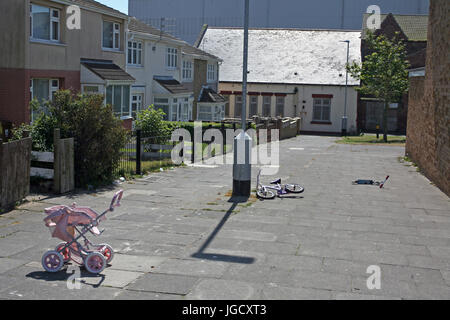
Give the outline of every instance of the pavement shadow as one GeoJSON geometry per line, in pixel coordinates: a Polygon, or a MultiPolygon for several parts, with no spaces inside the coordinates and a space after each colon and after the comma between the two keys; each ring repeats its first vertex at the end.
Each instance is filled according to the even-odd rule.
{"type": "Polygon", "coordinates": [[[49,282],[59,281],[68,281],[72,280],[73,281],[78,280],[82,284],[89,285],[94,288],[98,288],[103,283],[105,279],[105,275],[101,274],[92,274],[82,269],[80,269],[78,274],[79,278],[75,278],[76,270],[72,270],[69,273],[67,266],[60,271],[53,273],[48,272],[44,271],[37,271],[31,272],[26,275],[27,278],[31,278],[37,280],[41,280],[49,282]],[[85,281],[88,279],[98,279],[100,280],[96,283],[93,283],[93,281],[85,281]]]}
{"type": "Polygon", "coordinates": [[[248,201],[248,197],[239,197],[233,196],[227,201],[232,204],[216,227],[202,245],[197,252],[191,255],[194,258],[226,262],[232,263],[251,264],[256,260],[252,257],[238,256],[221,254],[213,253],[206,253],[204,252],[217,235],[224,225],[232,213],[239,203],[245,203],[248,201]]]}

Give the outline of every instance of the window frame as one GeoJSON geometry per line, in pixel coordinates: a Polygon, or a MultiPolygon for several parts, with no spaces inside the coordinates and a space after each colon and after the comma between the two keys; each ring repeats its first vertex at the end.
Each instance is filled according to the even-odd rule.
{"type": "Polygon", "coordinates": [[[178,66],[178,48],[172,47],[167,47],[166,50],[166,66],[167,68],[172,70],[177,68],[178,66]]]}
{"type": "Polygon", "coordinates": [[[279,114],[279,110],[280,106],[282,108],[281,117],[283,118],[285,115],[285,96],[276,96],[275,107],[275,117],[280,116],[279,114]],[[281,103],[278,101],[282,99],[282,103],[281,103]]]}
{"type": "Polygon", "coordinates": [[[159,97],[155,96],[154,98],[153,96],[153,104],[155,108],[155,109],[159,109],[163,110],[165,114],[164,119],[164,120],[169,121],[169,120],[171,116],[171,107],[172,103],[168,97],[159,97]],[[167,102],[157,101],[158,100],[167,100],[167,102]],[[167,107],[167,113],[163,108],[163,107],[167,107]]]}
{"type": "Polygon", "coordinates": [[[258,115],[258,96],[254,95],[250,95],[249,102],[249,117],[251,117],[255,115],[258,115]],[[252,111],[252,107],[255,107],[254,114],[252,111]],[[252,101],[255,100],[257,101],[252,101]]]}
{"type": "Polygon", "coordinates": [[[208,63],[207,66],[207,82],[211,83],[212,82],[216,82],[217,80],[217,64],[213,63],[208,63]]]}
{"type": "Polygon", "coordinates": [[[263,96],[262,107],[262,116],[265,117],[271,117],[272,105],[272,96],[263,96]],[[269,111],[267,115],[265,111],[267,111],[266,109],[267,105],[269,107],[268,109],[269,111]],[[266,100],[270,101],[267,104],[266,100]]]}
{"type": "Polygon", "coordinates": [[[243,100],[243,96],[241,95],[235,95],[234,104],[234,116],[237,117],[242,117],[242,112],[243,100]],[[236,101],[239,99],[237,98],[240,98],[240,102],[236,101]],[[239,105],[241,107],[236,107],[239,105]],[[239,112],[236,111],[239,110],[239,112]]]}
{"type": "Polygon", "coordinates": [[[133,118],[134,119],[136,118],[138,113],[144,108],[142,108],[144,101],[144,94],[142,93],[132,93],[131,96],[131,103],[130,101],[131,107],[131,115],[133,118]],[[134,104],[136,104],[136,110],[134,110],[133,105],[134,104]],[[134,100],[135,96],[136,97],[141,99],[138,99],[134,100]]]}
{"type": "Polygon", "coordinates": [[[111,84],[105,87],[105,101],[109,100],[108,99],[108,88],[112,88],[111,97],[111,104],[113,113],[121,119],[125,117],[130,117],[132,113],[131,106],[131,85],[127,84],[111,84]],[[115,111],[115,107],[116,87],[120,87],[121,88],[120,99],[120,116],[119,113],[115,111]],[[126,114],[124,111],[126,107],[124,103],[125,92],[124,87],[128,87],[128,111],[126,114]]]}
{"type": "Polygon", "coordinates": [[[43,41],[53,43],[61,43],[61,10],[57,8],[47,6],[39,4],[30,3],[30,40],[43,41]],[[42,38],[38,38],[34,36],[34,29],[33,25],[34,21],[33,16],[33,6],[48,9],[49,21],[49,39],[42,38]],[[55,22],[57,25],[58,34],[56,39],[54,38],[53,25],[55,22]],[[57,12],[57,17],[54,17],[52,13],[57,12]]]}
{"type": "Polygon", "coordinates": [[[330,123],[331,121],[331,106],[332,98],[319,98],[315,97],[313,100],[313,105],[312,120],[313,122],[317,122],[330,123]],[[315,117],[317,108],[320,108],[320,119],[319,119],[315,117]],[[324,108],[328,108],[328,113],[327,111],[328,119],[324,118],[324,108]],[[326,100],[329,102],[326,104],[322,103],[326,100]],[[319,103],[317,102],[320,101],[319,103]]]}
{"type": "Polygon", "coordinates": [[[143,54],[144,44],[143,46],[143,41],[137,40],[129,40],[127,43],[127,65],[132,66],[142,67],[143,65],[142,61],[144,56],[143,54]],[[136,56],[134,56],[134,52],[136,52],[136,56]],[[136,47],[133,47],[135,43],[136,47]],[[131,57],[131,61],[130,63],[130,59],[131,57]],[[130,46],[131,43],[131,48],[130,46]],[[135,57],[136,59],[133,58],[135,57]]]}
{"type": "Polygon", "coordinates": [[[193,79],[193,62],[190,60],[183,60],[182,79],[184,81],[192,81],[193,79]]]}
{"type": "MultiPolygon", "coordinates": [[[[48,101],[53,101],[53,97],[55,92],[57,92],[60,88],[60,79],[56,78],[30,78],[30,97],[32,101],[35,97],[34,96],[34,80],[47,80],[48,82],[48,94],[49,100],[45,100],[48,101]],[[54,81],[56,81],[57,85],[53,85],[54,81]]],[[[33,110],[30,110],[31,114],[31,122],[33,122],[34,118],[34,114],[33,110]]],[[[38,102],[41,103],[41,101],[38,102]]]]}
{"type": "Polygon", "coordinates": [[[121,40],[120,42],[121,34],[121,25],[120,23],[108,20],[103,20],[102,27],[102,49],[105,50],[120,51],[120,46],[121,40]],[[105,23],[111,23],[113,27],[112,28],[112,35],[111,33],[112,39],[112,47],[106,47],[104,41],[104,35],[105,37],[104,31],[104,27],[105,23]],[[118,35],[117,40],[116,38],[116,34],[118,35]]]}

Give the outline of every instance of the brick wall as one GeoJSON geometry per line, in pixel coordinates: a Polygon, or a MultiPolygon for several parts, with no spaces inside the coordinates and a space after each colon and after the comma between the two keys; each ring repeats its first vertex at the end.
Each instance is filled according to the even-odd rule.
{"type": "Polygon", "coordinates": [[[450,103],[449,99],[450,85],[450,63],[448,56],[450,45],[450,23],[448,17],[450,13],[450,0],[430,0],[430,13],[428,35],[428,44],[426,56],[426,77],[415,77],[410,79],[409,101],[407,135],[406,153],[413,161],[417,163],[427,177],[449,196],[450,194],[450,103]]]}
{"type": "Polygon", "coordinates": [[[30,122],[30,116],[29,103],[31,99],[30,88],[30,79],[35,78],[51,78],[60,80],[60,88],[65,89],[69,89],[76,93],[80,91],[80,71],[39,70],[13,69],[0,69],[0,120],[7,120],[17,125],[30,122]]]}

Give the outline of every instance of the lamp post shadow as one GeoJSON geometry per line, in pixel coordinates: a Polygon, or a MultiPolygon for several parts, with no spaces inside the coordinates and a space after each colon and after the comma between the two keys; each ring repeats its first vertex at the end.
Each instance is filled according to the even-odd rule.
{"type": "Polygon", "coordinates": [[[231,214],[239,203],[244,203],[248,201],[248,197],[237,196],[233,196],[227,201],[232,204],[228,210],[219,223],[196,253],[190,255],[195,258],[208,260],[228,262],[232,263],[251,264],[255,262],[255,258],[251,257],[228,255],[224,254],[212,253],[206,253],[204,252],[225,224],[231,214]]]}

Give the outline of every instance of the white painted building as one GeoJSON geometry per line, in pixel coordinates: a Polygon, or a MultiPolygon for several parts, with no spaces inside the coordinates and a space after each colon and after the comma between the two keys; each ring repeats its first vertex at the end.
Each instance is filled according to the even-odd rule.
{"type": "MultiPolygon", "coordinates": [[[[249,40],[247,118],[257,114],[261,116],[302,117],[302,131],[309,132],[340,133],[344,108],[348,120],[347,131],[356,131],[357,93],[354,88],[360,84],[358,80],[348,77],[347,105],[345,109],[345,97],[347,46],[346,40],[350,40],[349,61],[361,62],[361,31],[323,30],[271,29],[249,29],[249,40]]],[[[219,92],[228,98],[227,116],[240,117],[242,99],[243,28],[208,28],[199,42],[199,48],[222,58],[219,80],[219,92]]]]}
{"type": "MultiPolygon", "coordinates": [[[[130,18],[128,26],[127,49],[127,60],[126,71],[137,80],[131,87],[131,103],[134,118],[138,111],[144,109],[153,104],[165,112],[165,119],[171,121],[188,121],[197,119],[197,101],[199,97],[200,89],[196,90],[196,82],[202,82],[202,77],[198,76],[195,61],[201,59],[208,61],[207,66],[212,65],[216,71],[216,79],[210,83],[212,89],[217,91],[218,83],[218,64],[221,59],[192,47],[185,42],[146,24],[135,18],[130,18]]],[[[204,70],[205,83],[199,83],[206,86],[207,70],[204,70]]]]}

